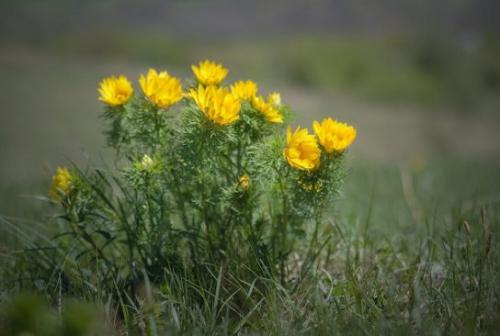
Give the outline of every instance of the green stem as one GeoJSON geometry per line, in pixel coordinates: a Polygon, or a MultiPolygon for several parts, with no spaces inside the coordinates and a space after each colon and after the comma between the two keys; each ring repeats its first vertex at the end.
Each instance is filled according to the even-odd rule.
{"type": "Polygon", "coordinates": [[[156,139],[155,143],[153,144],[154,146],[155,152],[159,149],[161,148],[161,142],[162,144],[161,137],[161,129],[162,127],[160,110],[156,108],[154,108],[154,123],[156,139]]]}

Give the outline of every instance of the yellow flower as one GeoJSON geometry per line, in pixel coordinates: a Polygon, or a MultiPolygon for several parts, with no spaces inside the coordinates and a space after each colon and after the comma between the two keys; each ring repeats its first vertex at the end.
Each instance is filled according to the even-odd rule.
{"type": "Polygon", "coordinates": [[[276,107],[278,107],[282,105],[281,97],[280,93],[275,92],[268,94],[268,103],[276,107]]]}
{"type": "Polygon", "coordinates": [[[227,125],[239,119],[241,104],[238,98],[232,95],[227,88],[221,88],[213,86],[204,87],[204,86],[200,84],[197,90],[191,89],[190,96],[195,102],[204,115],[210,120],[221,125],[227,125]]]}
{"type": "Polygon", "coordinates": [[[160,108],[167,108],[181,100],[183,96],[182,87],[181,83],[179,79],[171,76],[165,71],[159,73],[153,69],[149,69],[147,76],[141,75],[139,81],[144,94],[153,104],[160,108]]]}
{"type": "Polygon", "coordinates": [[[221,65],[211,61],[206,60],[199,63],[198,66],[192,64],[192,70],[198,82],[204,85],[217,85],[224,80],[228,73],[228,70],[221,65]]]}
{"type": "Polygon", "coordinates": [[[250,80],[246,80],[248,81],[238,81],[233,85],[231,86],[231,90],[232,94],[240,99],[245,100],[250,100],[255,97],[255,96],[257,92],[258,88],[256,83],[250,80]]]}
{"type": "Polygon", "coordinates": [[[67,168],[63,167],[59,167],[56,170],[56,174],[52,178],[52,184],[49,193],[50,198],[56,201],[62,201],[62,195],[66,195],[70,191],[72,184],[73,178],[71,174],[67,168]]]}
{"type": "Polygon", "coordinates": [[[252,104],[253,108],[257,110],[259,112],[264,116],[267,121],[274,123],[283,123],[283,117],[279,110],[271,104],[267,102],[261,97],[254,97],[252,100],[252,104]]]}
{"type": "Polygon", "coordinates": [[[313,127],[315,132],[318,138],[320,143],[327,153],[338,152],[342,152],[348,147],[352,144],[356,137],[356,129],[350,125],[336,121],[330,118],[326,118],[320,123],[314,120],[313,127]]]}
{"type": "Polygon", "coordinates": [[[294,168],[305,170],[311,170],[317,168],[320,163],[320,155],[321,153],[318,144],[314,135],[308,133],[308,129],[302,129],[298,126],[293,135],[290,127],[287,128],[287,145],[283,153],[289,164],[294,168]]]}
{"type": "Polygon", "coordinates": [[[248,189],[250,184],[250,180],[249,176],[245,174],[246,175],[242,175],[239,179],[239,184],[238,182],[239,187],[243,190],[247,190],[248,189]]]}
{"type": "Polygon", "coordinates": [[[132,86],[129,80],[125,76],[121,75],[118,77],[112,76],[103,79],[100,83],[98,91],[100,95],[99,100],[110,106],[116,106],[121,105],[127,102],[130,98],[132,96],[133,90],[132,86]]]}

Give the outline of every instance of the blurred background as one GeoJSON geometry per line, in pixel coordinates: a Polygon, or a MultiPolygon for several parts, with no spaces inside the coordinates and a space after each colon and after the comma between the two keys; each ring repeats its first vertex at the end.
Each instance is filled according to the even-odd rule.
{"type": "Polygon", "coordinates": [[[294,123],[310,127],[311,120],[331,116],[354,125],[358,130],[358,138],[352,150],[353,167],[408,167],[417,171],[429,164],[444,164],[444,173],[460,164],[469,165],[466,174],[489,174],[495,177],[500,148],[500,2],[493,0],[287,0],[141,1],[123,0],[2,0],[0,6],[0,214],[19,213],[24,196],[45,193],[56,165],[71,162],[89,164],[113,159],[104,147],[103,124],[99,117],[102,107],[97,98],[97,85],[102,78],[114,74],[127,74],[138,90],[137,77],[151,67],[166,70],[182,78],[191,77],[190,65],[206,58],[221,62],[230,69],[229,82],[239,79],[252,79],[258,82],[262,93],[280,91],[284,102],[293,107],[298,116],[294,123]]]}

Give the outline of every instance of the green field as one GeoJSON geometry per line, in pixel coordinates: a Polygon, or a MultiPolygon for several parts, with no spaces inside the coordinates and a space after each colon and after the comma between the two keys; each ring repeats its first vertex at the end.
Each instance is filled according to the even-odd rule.
{"type": "Polygon", "coordinates": [[[39,335],[129,334],[273,334],[497,334],[500,318],[500,160],[500,118],[495,88],[484,88],[477,69],[484,63],[468,60],[448,65],[445,60],[450,49],[439,50],[430,63],[447,64],[446,75],[430,77],[409,61],[413,58],[389,51],[387,41],[301,39],[273,46],[273,42],[249,42],[209,46],[177,45],[175,40],[161,46],[154,38],[141,48],[130,48],[130,39],[102,53],[99,42],[83,36],[76,45],[63,37],[41,47],[10,45],[0,55],[2,110],[0,116],[0,270],[0,335],[16,334],[22,330],[39,335]],[[26,295],[15,275],[29,273],[28,267],[22,272],[13,267],[25,240],[23,233],[31,237],[41,233],[51,238],[58,229],[45,224],[55,209],[44,200],[55,166],[73,161],[84,167],[113,163],[113,155],[105,147],[96,88],[102,77],[122,72],[134,80],[150,66],[166,67],[177,76],[187,78],[190,64],[207,57],[222,61],[232,69],[231,78],[255,78],[264,92],[278,91],[299,116],[294,124],[309,125],[311,120],[331,116],[357,126],[358,138],[349,154],[348,171],[344,188],[329,210],[324,232],[332,235],[314,267],[298,286],[283,286],[272,279],[258,279],[261,288],[232,278],[231,269],[220,268],[198,302],[190,301],[182,294],[201,289],[181,280],[176,292],[164,285],[150,286],[147,281],[130,302],[118,303],[87,293],[47,293],[39,282],[33,283],[26,295]],[[117,313],[117,305],[126,305],[132,314],[124,317],[117,313]],[[320,50],[313,54],[293,52],[298,45],[301,50],[320,50]],[[388,56],[395,57],[396,67],[384,61],[388,56]],[[218,283],[230,284],[219,289],[218,283]]]}

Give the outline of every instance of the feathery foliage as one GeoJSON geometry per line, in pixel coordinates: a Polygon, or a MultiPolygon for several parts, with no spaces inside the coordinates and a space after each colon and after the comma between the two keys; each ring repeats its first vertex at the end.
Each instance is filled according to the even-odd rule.
{"type": "Polygon", "coordinates": [[[221,302],[228,307],[227,313],[242,317],[256,309],[272,284],[288,291],[297,288],[312,268],[329,238],[320,232],[324,209],[341,187],[344,150],[323,152],[314,134],[303,137],[305,128],[284,140],[284,122],[290,119],[291,112],[276,92],[266,100],[257,95],[257,85],[250,81],[237,83],[231,90],[220,83],[229,71],[212,62],[202,62],[199,67],[192,66],[198,82],[182,89],[180,80],[163,71],[149,70],[148,75],[140,78],[141,92],[134,91],[124,76],[107,78],[101,84],[101,99],[106,105],[104,115],[108,143],[116,152],[116,166],[110,169],[70,167],[58,169],[50,194],[58,210],[52,221],[59,231],[49,244],[24,253],[24,263],[29,264],[29,257],[43,262],[29,266],[23,286],[36,282],[54,300],[62,294],[84,296],[110,302],[124,321],[140,303],[150,300],[144,288],[154,288],[175,302],[210,310],[214,321],[218,320],[221,302]],[[291,254],[302,255],[298,264],[291,254]]]}

